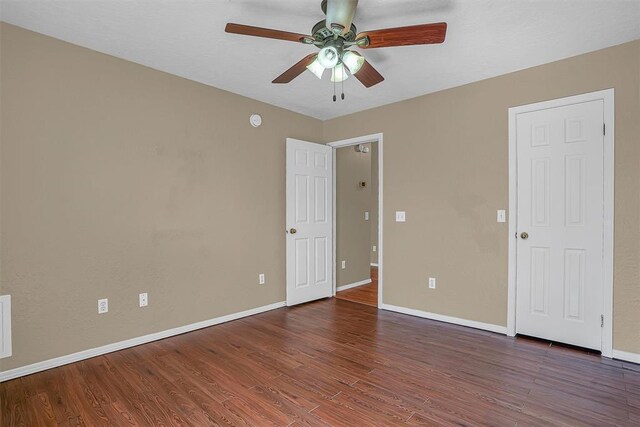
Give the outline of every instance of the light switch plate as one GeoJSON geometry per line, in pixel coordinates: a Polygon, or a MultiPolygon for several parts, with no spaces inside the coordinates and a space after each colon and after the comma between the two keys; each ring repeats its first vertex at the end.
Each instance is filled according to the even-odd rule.
{"type": "Polygon", "coordinates": [[[259,273],[259,283],[260,285],[264,285],[265,283],[265,274],[261,273],[260,275],[259,273]]]}
{"type": "Polygon", "coordinates": [[[435,289],[436,287],[436,278],[430,277],[429,280],[429,289],[435,289]]]}
{"type": "Polygon", "coordinates": [[[369,212],[365,212],[364,217],[364,219],[368,221],[369,219],[369,212]]]}
{"type": "Polygon", "coordinates": [[[406,212],[404,211],[396,211],[396,222],[406,222],[406,212]]]}
{"type": "Polygon", "coordinates": [[[377,250],[377,246],[373,245],[372,250],[374,252],[378,251],[377,250]]]}
{"type": "Polygon", "coordinates": [[[346,260],[342,260],[341,264],[341,268],[344,269],[346,269],[346,260]]]}
{"type": "Polygon", "coordinates": [[[505,223],[506,221],[506,211],[504,210],[497,210],[497,222],[500,223],[505,223]]]}

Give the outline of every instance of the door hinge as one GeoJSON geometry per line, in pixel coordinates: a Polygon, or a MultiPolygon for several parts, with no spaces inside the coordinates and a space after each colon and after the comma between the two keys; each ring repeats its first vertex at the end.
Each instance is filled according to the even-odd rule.
{"type": "Polygon", "coordinates": [[[606,125],[607,124],[603,123],[603,135],[606,135],[606,125]]]}
{"type": "Polygon", "coordinates": [[[604,325],[604,315],[601,314],[601,326],[603,329],[604,325]]]}

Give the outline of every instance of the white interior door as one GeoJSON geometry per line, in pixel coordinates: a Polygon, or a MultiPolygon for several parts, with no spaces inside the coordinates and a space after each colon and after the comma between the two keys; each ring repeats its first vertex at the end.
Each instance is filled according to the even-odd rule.
{"type": "Polygon", "coordinates": [[[604,281],[603,270],[604,195],[603,190],[604,139],[603,135],[604,107],[602,100],[598,100],[519,114],[516,121],[517,155],[517,279],[516,332],[593,349],[601,350],[604,281]]]}
{"type": "Polygon", "coordinates": [[[333,168],[332,147],[293,139],[287,139],[286,156],[286,221],[287,225],[286,256],[287,305],[292,305],[332,296],[332,236],[333,168]]]}

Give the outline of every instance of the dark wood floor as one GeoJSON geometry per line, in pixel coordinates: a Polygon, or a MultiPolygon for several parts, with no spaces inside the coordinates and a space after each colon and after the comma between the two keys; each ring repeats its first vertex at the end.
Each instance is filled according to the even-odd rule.
{"type": "Polygon", "coordinates": [[[372,282],[369,284],[337,292],[336,294],[336,298],[376,307],[378,306],[378,267],[371,267],[371,278],[372,282]]]}
{"type": "Polygon", "coordinates": [[[2,383],[0,389],[2,426],[88,425],[214,425],[295,426],[310,425],[370,426],[399,425],[640,425],[640,367],[601,358],[596,355],[528,339],[515,339],[495,334],[384,311],[347,301],[328,299],[291,308],[285,308],[144,345],[2,383]]]}

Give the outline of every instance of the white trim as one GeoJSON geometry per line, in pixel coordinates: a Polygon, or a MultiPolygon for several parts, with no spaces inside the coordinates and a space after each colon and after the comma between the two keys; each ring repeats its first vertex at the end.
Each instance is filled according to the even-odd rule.
{"type": "Polygon", "coordinates": [[[82,351],[9,370],[0,372],[0,382],[9,380],[75,362],[135,346],[204,328],[249,316],[284,307],[286,302],[282,301],[268,305],[211,319],[167,330],[146,335],[82,351]]]}
{"type": "Polygon", "coordinates": [[[0,297],[0,358],[10,357],[12,354],[12,342],[11,311],[11,295],[4,295],[0,297]]]}
{"type": "Polygon", "coordinates": [[[382,304],[381,309],[428,319],[454,324],[488,331],[504,335],[507,334],[507,328],[503,326],[485,323],[464,319],[438,314],[415,309],[408,308],[386,304],[382,304]]]}
{"type": "Polygon", "coordinates": [[[370,266],[374,267],[378,267],[378,263],[371,263],[370,266]]]}
{"type": "Polygon", "coordinates": [[[614,157],[615,137],[615,92],[613,88],[602,92],[604,106],[603,117],[606,128],[604,139],[603,167],[604,181],[604,208],[603,263],[603,311],[605,322],[602,338],[602,355],[606,357],[613,357],[613,322],[614,252],[614,201],[615,161],[614,157]]]}
{"type": "Polygon", "coordinates": [[[339,286],[337,287],[337,291],[341,291],[361,286],[368,284],[372,282],[371,278],[364,280],[345,285],[339,286]]]}
{"type": "Polygon", "coordinates": [[[627,352],[619,350],[613,350],[612,353],[612,357],[619,360],[640,364],[640,354],[636,353],[627,352]]]}
{"type": "Polygon", "coordinates": [[[334,174],[333,179],[334,185],[333,198],[334,196],[333,209],[333,237],[334,245],[333,249],[334,265],[333,283],[334,291],[334,297],[336,290],[336,270],[337,266],[336,251],[336,193],[335,189],[336,181],[336,171],[335,152],[337,148],[356,145],[366,143],[378,143],[378,260],[378,307],[381,308],[383,304],[383,228],[384,217],[383,200],[383,133],[378,133],[369,135],[342,140],[327,143],[326,145],[334,148],[334,159],[333,166],[334,174]]]}
{"type": "Polygon", "coordinates": [[[509,108],[509,201],[508,264],[508,296],[507,335],[514,336],[516,332],[516,241],[515,237],[517,230],[517,181],[516,118],[518,114],[597,100],[602,100],[604,107],[604,115],[603,119],[606,126],[606,133],[604,137],[604,232],[603,285],[604,289],[603,306],[604,323],[601,350],[603,356],[612,358],[613,352],[612,346],[613,338],[613,268],[614,226],[614,123],[614,88],[542,102],[509,108]]]}
{"type": "Polygon", "coordinates": [[[332,192],[333,192],[332,215],[332,235],[333,245],[332,249],[333,251],[332,255],[333,259],[332,280],[333,296],[335,297],[337,290],[337,234],[336,230],[337,210],[337,205],[336,201],[337,193],[337,171],[336,150],[335,147],[332,151],[332,161],[333,169],[332,174],[333,187],[332,192]]]}
{"type": "Polygon", "coordinates": [[[368,143],[374,143],[378,142],[382,139],[383,133],[376,133],[378,134],[373,134],[342,140],[332,142],[325,144],[333,148],[338,148],[368,143]]]}

